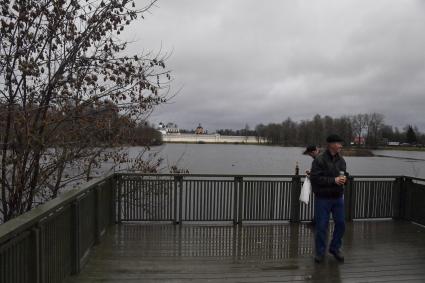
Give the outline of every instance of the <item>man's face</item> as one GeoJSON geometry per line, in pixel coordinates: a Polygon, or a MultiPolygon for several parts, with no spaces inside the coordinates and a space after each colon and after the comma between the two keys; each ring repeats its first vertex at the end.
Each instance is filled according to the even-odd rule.
{"type": "Polygon", "coordinates": [[[320,153],[320,149],[318,148],[317,148],[313,151],[309,152],[309,154],[312,158],[316,158],[320,153]]]}
{"type": "Polygon", "coordinates": [[[328,146],[329,150],[334,153],[340,153],[343,147],[342,143],[338,142],[334,143],[329,143],[328,146]]]}

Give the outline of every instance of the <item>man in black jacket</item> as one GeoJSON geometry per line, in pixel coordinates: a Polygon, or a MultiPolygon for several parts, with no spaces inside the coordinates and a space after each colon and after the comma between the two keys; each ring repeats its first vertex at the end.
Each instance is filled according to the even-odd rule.
{"type": "MultiPolygon", "coordinates": [[[[313,160],[320,154],[320,150],[318,146],[316,145],[308,145],[303,153],[303,155],[307,155],[311,157],[313,160]]],[[[307,170],[306,173],[306,175],[310,176],[310,170],[307,170]]]]}
{"type": "Polygon", "coordinates": [[[316,228],[315,241],[316,251],[315,260],[318,264],[323,261],[325,255],[327,243],[327,236],[329,219],[331,212],[335,225],[332,240],[330,244],[329,251],[338,261],[343,262],[344,258],[340,250],[342,243],[342,238],[345,231],[344,208],[344,200],[343,196],[344,190],[344,185],[346,182],[346,163],[344,159],[340,154],[342,147],[343,140],[337,135],[330,135],[327,139],[327,149],[314,160],[312,165],[310,178],[312,185],[312,189],[315,196],[315,216],[316,228]]]}

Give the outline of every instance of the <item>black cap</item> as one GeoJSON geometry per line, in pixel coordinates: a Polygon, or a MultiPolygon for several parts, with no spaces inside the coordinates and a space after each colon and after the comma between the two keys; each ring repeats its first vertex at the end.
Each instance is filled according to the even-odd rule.
{"type": "Polygon", "coordinates": [[[343,143],[344,141],[341,137],[335,134],[332,134],[328,136],[326,140],[327,143],[343,143]]]}
{"type": "Polygon", "coordinates": [[[304,155],[314,151],[318,148],[317,147],[316,145],[310,145],[308,146],[307,146],[305,151],[303,153],[304,155]]]}

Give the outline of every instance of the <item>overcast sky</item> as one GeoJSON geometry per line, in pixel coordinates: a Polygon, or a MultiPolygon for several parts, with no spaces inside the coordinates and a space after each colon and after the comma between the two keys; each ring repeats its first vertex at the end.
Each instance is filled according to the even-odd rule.
{"type": "Polygon", "coordinates": [[[320,0],[315,1],[279,0],[160,0],[143,21],[133,22],[124,37],[136,41],[128,49],[132,52],[163,50],[172,54],[166,65],[173,70],[173,91],[182,90],[169,104],[159,107],[149,119],[154,122],[175,122],[180,128],[193,129],[200,123],[210,131],[222,128],[243,128],[247,122],[252,128],[259,123],[281,122],[289,116],[295,120],[311,119],[315,113],[336,117],[358,113],[377,112],[384,114],[387,123],[401,127],[408,123],[416,124],[421,130],[425,131],[425,1],[419,0],[320,0]]]}

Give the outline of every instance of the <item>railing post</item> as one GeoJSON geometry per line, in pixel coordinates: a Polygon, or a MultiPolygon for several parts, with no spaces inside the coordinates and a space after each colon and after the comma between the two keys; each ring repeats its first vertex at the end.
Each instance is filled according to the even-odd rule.
{"type": "Polygon", "coordinates": [[[116,223],[121,223],[122,221],[122,176],[118,174],[116,182],[117,186],[115,192],[116,190],[116,194],[117,198],[116,199],[118,207],[116,223]]]}
{"type": "Polygon", "coordinates": [[[78,274],[80,271],[80,256],[79,252],[80,248],[79,234],[80,234],[79,212],[79,201],[77,200],[71,204],[71,208],[73,221],[73,234],[71,238],[72,238],[72,263],[71,270],[72,274],[78,274]]]}
{"type": "Polygon", "coordinates": [[[413,186],[413,181],[410,177],[406,177],[404,178],[403,187],[403,195],[401,204],[401,208],[403,212],[403,219],[407,220],[411,220],[412,218],[412,212],[411,208],[412,198],[412,191],[411,187],[413,186]]]}
{"type": "Polygon", "coordinates": [[[45,282],[46,267],[45,266],[46,261],[45,256],[46,247],[45,246],[45,226],[44,221],[42,221],[37,224],[38,236],[39,248],[39,252],[37,260],[39,261],[37,269],[38,269],[38,278],[39,282],[45,282]]]}
{"type": "Polygon", "coordinates": [[[238,204],[238,186],[237,177],[234,177],[233,188],[234,192],[233,193],[234,196],[233,201],[233,223],[234,225],[238,224],[238,204]]]}
{"type": "Polygon", "coordinates": [[[352,221],[354,217],[354,181],[355,181],[353,177],[349,176],[348,179],[347,185],[345,185],[344,191],[344,195],[345,215],[345,220],[348,221],[352,221]]]}
{"type": "Polygon", "coordinates": [[[110,218],[108,224],[108,226],[110,226],[115,223],[116,215],[116,199],[117,201],[116,194],[116,175],[115,175],[109,179],[109,183],[108,187],[110,199],[109,198],[110,203],[110,207],[111,209],[110,214],[110,218]]]}
{"type": "Polygon", "coordinates": [[[179,191],[178,189],[179,197],[179,216],[178,223],[181,223],[182,221],[182,206],[183,190],[183,176],[180,176],[180,178],[178,183],[179,191]]]}
{"type": "Polygon", "coordinates": [[[101,219],[102,215],[101,206],[101,188],[98,186],[97,185],[94,189],[95,205],[94,214],[95,212],[95,230],[95,245],[99,244],[100,243],[101,231],[101,219]]]}
{"type": "Polygon", "coordinates": [[[299,175],[295,175],[292,179],[291,201],[291,218],[290,223],[295,223],[300,222],[300,203],[299,198],[301,191],[301,178],[299,175]]]}
{"type": "Polygon", "coordinates": [[[404,188],[403,190],[404,177],[397,177],[394,181],[392,196],[393,196],[392,200],[393,200],[392,204],[393,212],[393,219],[401,219],[405,216],[403,216],[402,205],[403,194],[404,188]]]}
{"type": "Polygon", "coordinates": [[[174,224],[178,224],[178,176],[174,176],[173,184],[174,194],[173,203],[174,201],[174,213],[173,211],[174,216],[174,220],[173,222],[174,224]]]}
{"type": "Polygon", "coordinates": [[[244,203],[244,190],[243,181],[243,177],[239,177],[238,180],[238,217],[238,224],[241,224],[242,222],[242,216],[243,216],[242,212],[244,203]]]}
{"type": "Polygon", "coordinates": [[[42,243],[41,238],[40,227],[35,226],[32,230],[33,235],[34,253],[33,261],[34,261],[32,268],[33,268],[33,274],[35,278],[35,283],[39,283],[43,282],[41,277],[42,271],[42,249],[41,247],[42,243]]]}
{"type": "Polygon", "coordinates": [[[275,205],[276,199],[275,201],[276,189],[276,183],[274,182],[271,183],[270,194],[270,204],[271,206],[269,214],[269,221],[274,220],[275,212],[275,205]]]}
{"type": "Polygon", "coordinates": [[[242,193],[243,187],[243,177],[239,176],[235,176],[234,179],[234,217],[233,215],[234,220],[233,221],[234,225],[239,224],[242,222],[242,216],[243,196],[243,191],[242,193]]]}
{"type": "Polygon", "coordinates": [[[183,176],[179,175],[174,177],[174,224],[178,224],[181,222],[182,216],[182,198],[183,180],[183,176]]]}

